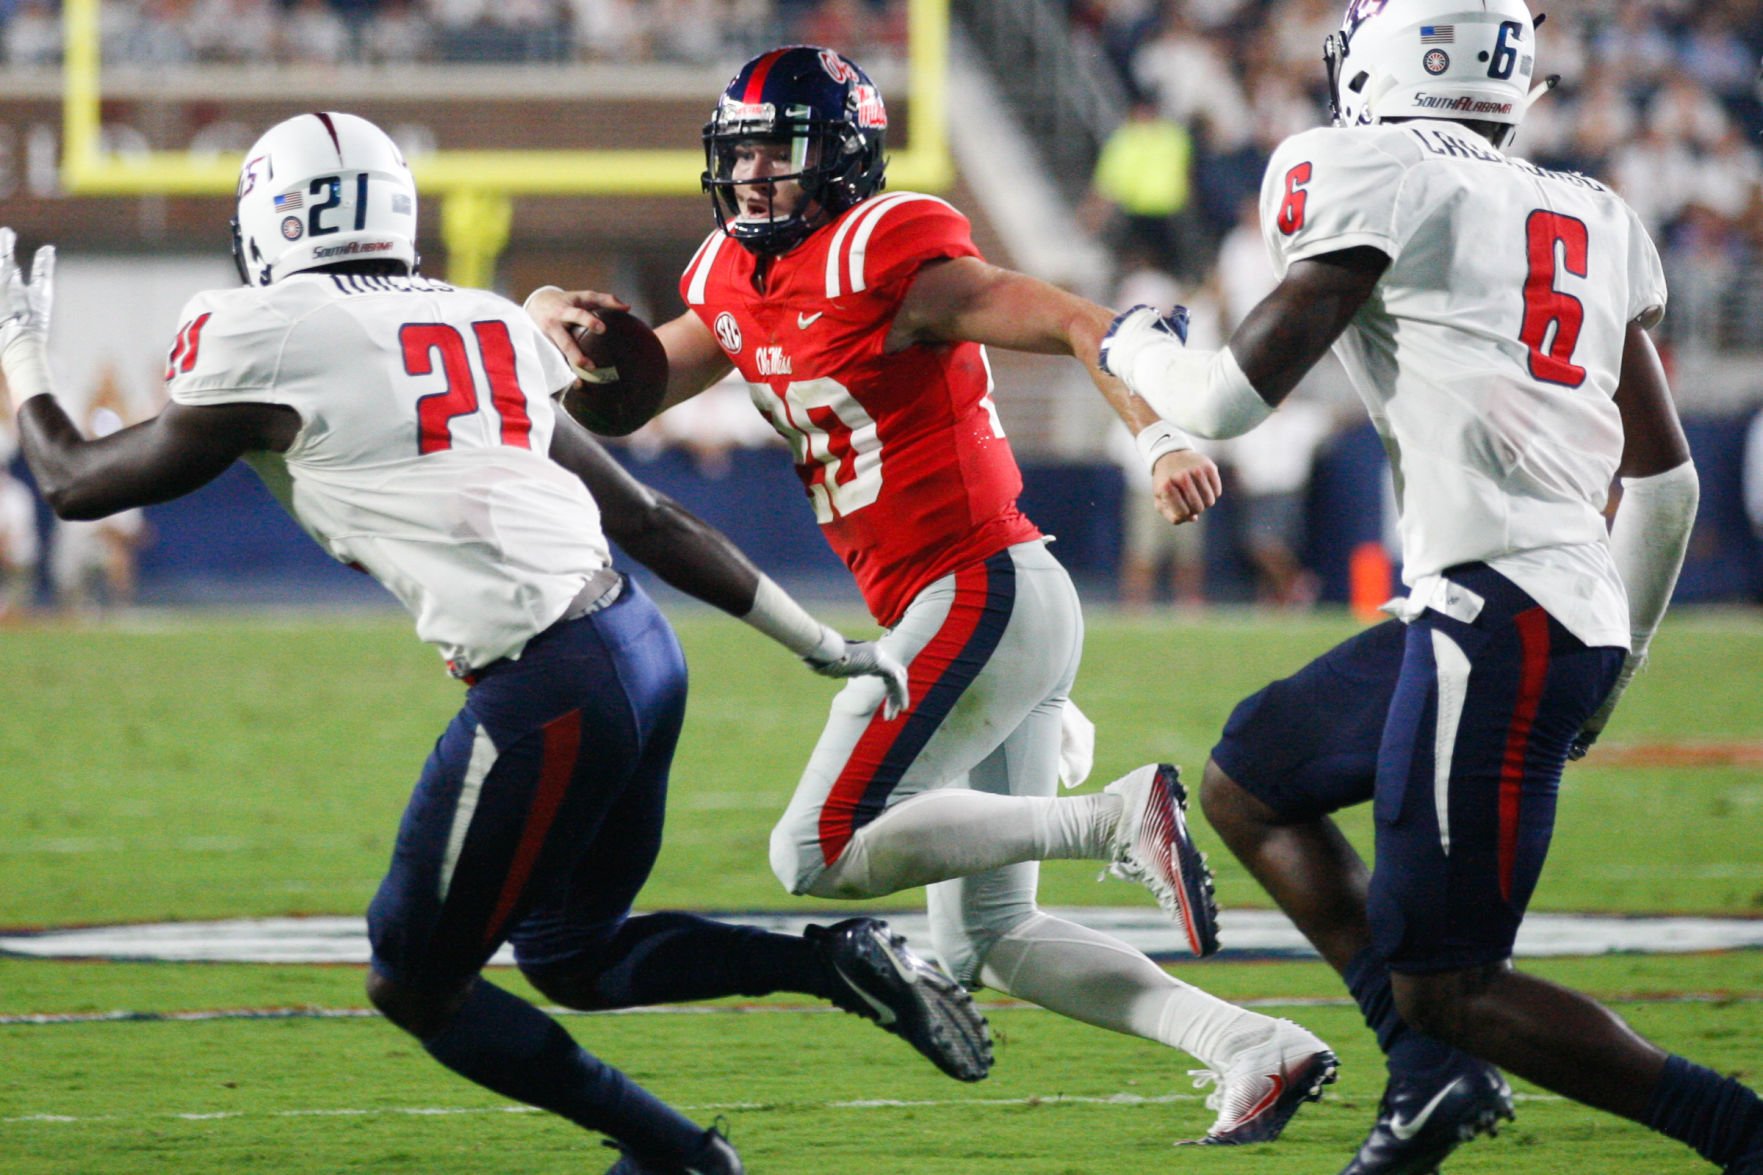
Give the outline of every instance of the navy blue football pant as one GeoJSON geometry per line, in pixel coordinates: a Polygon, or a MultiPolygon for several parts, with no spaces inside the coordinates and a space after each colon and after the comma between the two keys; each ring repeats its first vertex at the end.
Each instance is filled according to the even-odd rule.
{"type": "Polygon", "coordinates": [[[511,941],[523,970],[567,972],[599,962],[622,926],[660,848],[668,770],[683,719],[687,685],[684,657],[666,620],[633,582],[614,603],[598,612],[553,626],[529,642],[519,660],[500,660],[482,671],[426,763],[400,825],[391,865],[367,914],[375,969],[403,986],[448,991],[476,973],[505,941],[511,941]]]}
{"type": "Polygon", "coordinates": [[[1585,646],[1510,581],[1480,563],[1448,569],[1445,576],[1481,600],[1479,614],[1466,621],[1429,609],[1407,625],[1392,621],[1347,640],[1298,672],[1244,700],[1232,714],[1212,757],[1227,775],[1289,822],[1314,818],[1372,799],[1376,847],[1368,909],[1374,950],[1395,972],[1428,973],[1463,969],[1507,959],[1553,835],[1558,788],[1571,740],[1610,691],[1624,656],[1621,648],[1585,646]]]}

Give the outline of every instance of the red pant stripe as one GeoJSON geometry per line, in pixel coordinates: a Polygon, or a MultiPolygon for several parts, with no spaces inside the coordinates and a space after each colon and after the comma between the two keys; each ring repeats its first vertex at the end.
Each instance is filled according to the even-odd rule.
{"type": "Polygon", "coordinates": [[[581,711],[571,711],[544,726],[539,779],[518,844],[494,911],[485,928],[484,941],[486,945],[496,941],[525,888],[567,791],[576,766],[581,736],[581,711]]]}
{"type": "MultiPolygon", "coordinates": [[[[940,725],[958,692],[951,698],[948,691],[935,690],[964,651],[986,613],[991,577],[986,563],[965,566],[955,573],[955,595],[942,627],[909,663],[910,709],[891,722],[884,721],[879,707],[857,742],[822,806],[819,827],[822,856],[828,866],[836,861],[857,830],[859,810],[872,783],[881,775],[897,742],[922,732],[924,724],[940,725]],[[942,713],[928,714],[926,706],[937,706],[942,713]]],[[[902,775],[907,764],[895,765],[902,775]]]]}
{"type": "Polygon", "coordinates": [[[1518,694],[1506,741],[1499,787],[1499,819],[1498,866],[1502,896],[1509,901],[1514,871],[1526,757],[1532,727],[1544,689],[1550,658],[1549,621],[1547,613],[1538,606],[1517,614],[1514,620],[1520,638],[1522,654],[1518,694]]]}

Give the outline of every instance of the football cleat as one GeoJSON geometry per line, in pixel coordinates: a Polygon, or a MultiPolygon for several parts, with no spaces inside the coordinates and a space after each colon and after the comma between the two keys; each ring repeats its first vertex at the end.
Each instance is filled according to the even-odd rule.
{"type": "Polygon", "coordinates": [[[1301,1105],[1320,1099],[1324,1087],[1337,1079],[1338,1059],[1324,1042],[1294,1022],[1276,1020],[1267,1040],[1240,1051],[1221,1074],[1212,1070],[1192,1070],[1195,1088],[1216,1085],[1204,1104],[1219,1114],[1204,1138],[1178,1144],[1220,1146],[1270,1142],[1276,1140],[1301,1105]]]}
{"type": "Polygon", "coordinates": [[[1459,1053],[1459,1059],[1422,1078],[1392,1077],[1381,1099],[1377,1121],[1353,1160],[1342,1170],[1341,1175],[1431,1175],[1455,1148],[1479,1134],[1496,1135],[1499,1121],[1514,1119],[1512,1090],[1496,1067],[1459,1053]]]}
{"type": "Polygon", "coordinates": [[[974,1082],[985,1078],[993,1062],[989,1025],[962,985],[907,948],[903,936],[890,933],[887,923],[873,918],[852,918],[827,927],[809,926],[804,933],[834,977],[832,1002],[841,1009],[863,1017],[907,1041],[946,1074],[961,1081],[974,1082]]]}
{"type": "Polygon", "coordinates": [[[604,1145],[620,1151],[622,1157],[608,1170],[607,1175],[745,1175],[745,1166],[721,1128],[713,1127],[705,1131],[698,1150],[682,1162],[660,1162],[642,1159],[629,1150],[608,1139],[604,1145]]]}
{"type": "Polygon", "coordinates": [[[1179,779],[1179,770],[1171,764],[1148,764],[1107,785],[1105,791],[1123,798],[1123,809],[1111,843],[1112,862],[1104,873],[1143,884],[1184,931],[1189,951],[1203,958],[1218,951],[1217,912],[1213,880],[1204,857],[1193,844],[1185,822],[1187,794],[1179,779]]]}

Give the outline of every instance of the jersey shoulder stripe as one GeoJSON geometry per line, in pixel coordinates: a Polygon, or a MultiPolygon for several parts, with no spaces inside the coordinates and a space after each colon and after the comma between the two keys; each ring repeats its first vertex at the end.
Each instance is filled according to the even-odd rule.
{"type": "Polygon", "coordinates": [[[949,215],[960,218],[960,213],[940,198],[914,192],[892,192],[872,199],[859,207],[839,225],[828,251],[826,265],[826,295],[830,298],[866,290],[872,283],[873,275],[868,272],[867,263],[870,243],[882,221],[891,211],[904,206],[921,203],[934,207],[949,215]]]}
{"type": "Polygon", "coordinates": [[[705,301],[709,279],[720,251],[728,240],[728,235],[719,228],[712,231],[701,244],[686,268],[685,291],[685,301],[690,305],[702,305],[705,301]]]}

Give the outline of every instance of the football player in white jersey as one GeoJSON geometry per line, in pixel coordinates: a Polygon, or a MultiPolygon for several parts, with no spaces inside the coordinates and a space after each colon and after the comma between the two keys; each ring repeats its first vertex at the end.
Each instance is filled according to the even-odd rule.
{"type": "Polygon", "coordinates": [[[1210,438],[1239,435],[1266,418],[1332,344],[1386,445],[1395,475],[1408,597],[1389,606],[1398,619],[1353,639],[1237,706],[1207,767],[1202,800],[1213,826],[1346,980],[1389,1057],[1390,1078],[1375,1127],[1345,1173],[1431,1172],[1458,1143],[1512,1115],[1510,1090],[1494,1065],[1683,1141],[1730,1172],[1763,1172],[1763,1105],[1749,1088],[1652,1046],[1593,1000],[1513,970],[1512,944],[1547,851],[1561,770],[1595,740],[1644,656],[1675,582],[1697,505],[1697,479],[1648,329],[1662,317],[1666,291],[1657,254],[1630,208],[1594,179],[1536,168],[1502,149],[1537,94],[1534,23],[1522,0],[1354,0],[1326,49],[1337,126],[1297,134],[1275,152],[1264,181],[1261,212],[1280,283],[1216,353],[1187,350],[1184,319],[1139,306],[1117,318],[1103,363],[1177,426],[1210,438]],[[1369,872],[1328,815],[1366,799],[1374,802],[1376,858],[1369,872]],[[1602,509],[1616,478],[1624,495],[1608,534],[1602,509]]]}
{"type": "Polygon", "coordinates": [[[315,541],[388,587],[468,688],[462,709],[435,746],[406,809],[389,870],[369,911],[371,1001],[444,1065],[482,1085],[612,1136],[621,1175],[732,1175],[743,1166],[721,1133],[697,1125],[588,1052],[539,1009],[478,978],[480,968],[506,940],[531,982],[558,1004],[591,1009],[780,990],[811,993],[887,1026],[956,1078],[979,1080],[991,1063],[989,1036],[969,996],[874,919],[852,919],[798,938],[681,914],[629,915],[659,847],[667,774],[685,708],[685,666],[672,632],[641,590],[611,567],[606,534],[677,586],[745,619],[831,677],[878,676],[894,707],[907,703],[905,670],[873,644],[847,641],[809,616],[714,530],[630,479],[551,399],[574,381],[565,361],[518,307],[486,291],[453,288],[416,273],[416,190],[399,151],[381,130],[354,115],[318,113],[286,120],[260,138],[242,165],[234,238],[244,288],[199,294],[188,306],[167,366],[169,405],[156,418],[97,440],[83,439],[52,393],[46,364],[54,249],[40,249],[28,280],[14,264],[12,230],[0,229],[0,361],[30,467],[58,516],[87,519],[176,497],[209,482],[238,458],[250,462],[315,541]]]}

